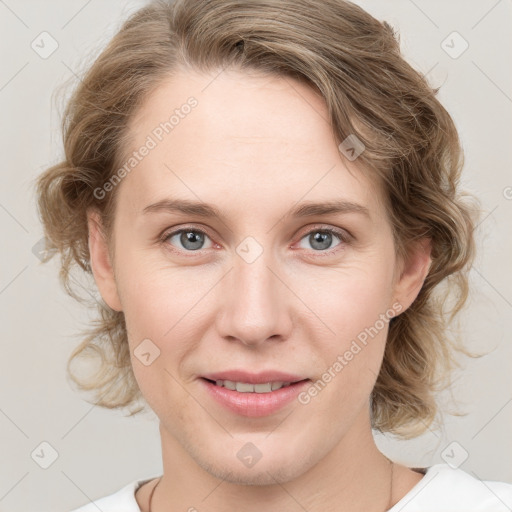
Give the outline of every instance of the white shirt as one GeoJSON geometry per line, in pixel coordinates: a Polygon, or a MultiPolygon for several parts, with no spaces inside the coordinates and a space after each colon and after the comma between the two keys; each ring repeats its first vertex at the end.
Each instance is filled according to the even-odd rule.
{"type": "MultiPolygon", "coordinates": [[[[512,512],[512,484],[498,481],[482,481],[466,472],[460,469],[453,469],[447,464],[437,464],[425,469],[424,477],[399,501],[387,512],[512,512]]],[[[126,512],[140,512],[135,496],[136,490],[145,483],[160,476],[156,475],[150,478],[133,481],[115,493],[92,502],[70,512],[126,512]]]]}

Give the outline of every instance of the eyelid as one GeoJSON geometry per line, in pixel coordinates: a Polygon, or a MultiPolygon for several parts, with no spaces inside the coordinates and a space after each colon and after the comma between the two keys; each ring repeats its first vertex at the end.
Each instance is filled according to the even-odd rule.
{"type": "Polygon", "coordinates": [[[300,239],[314,231],[320,231],[329,232],[334,234],[347,243],[354,239],[353,235],[347,230],[343,228],[337,227],[331,225],[321,224],[314,224],[306,227],[300,236],[300,239]]]}

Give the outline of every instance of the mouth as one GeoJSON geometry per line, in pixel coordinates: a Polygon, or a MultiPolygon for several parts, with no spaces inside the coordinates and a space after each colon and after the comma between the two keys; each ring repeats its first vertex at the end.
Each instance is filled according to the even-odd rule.
{"type": "Polygon", "coordinates": [[[275,372],[255,375],[244,372],[229,372],[229,373],[209,375],[200,377],[199,379],[210,398],[229,412],[248,417],[259,417],[271,415],[291,404],[300,392],[312,381],[308,378],[302,378],[295,375],[279,373],[275,372]],[[228,376],[232,378],[218,378],[228,376]]]}

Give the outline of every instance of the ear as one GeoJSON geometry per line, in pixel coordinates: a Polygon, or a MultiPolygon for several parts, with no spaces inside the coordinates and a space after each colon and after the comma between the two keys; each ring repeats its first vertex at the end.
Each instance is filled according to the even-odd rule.
{"type": "Polygon", "coordinates": [[[87,213],[89,234],[88,241],[91,269],[98,289],[103,299],[110,308],[116,311],[122,311],[121,303],[118,294],[112,263],[109,256],[108,246],[101,228],[102,224],[98,212],[92,210],[87,213]]]}
{"type": "Polygon", "coordinates": [[[402,312],[409,308],[419,294],[429,270],[431,263],[431,238],[423,238],[413,243],[410,248],[405,259],[399,263],[399,275],[395,283],[394,294],[395,300],[399,302],[403,307],[402,312]]]}

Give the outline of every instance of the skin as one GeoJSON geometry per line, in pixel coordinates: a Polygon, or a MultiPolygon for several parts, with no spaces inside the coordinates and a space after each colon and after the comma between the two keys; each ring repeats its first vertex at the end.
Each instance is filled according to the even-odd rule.
{"type": "MultiPolygon", "coordinates": [[[[369,398],[382,361],[387,334],[387,324],[307,406],[296,401],[266,418],[246,418],[230,412],[211,400],[197,379],[203,373],[238,368],[252,370],[275,369],[292,372],[316,381],[350,346],[351,341],[397,302],[405,312],[420,291],[430,263],[430,240],[419,241],[405,261],[396,260],[391,227],[384,209],[383,191],[340,153],[327,121],[327,108],[322,98],[306,86],[287,78],[229,70],[208,74],[182,70],[152,92],[131,122],[131,150],[141,147],[149,133],[192,95],[199,103],[119,184],[113,237],[108,245],[101,232],[99,218],[92,210],[89,214],[89,245],[93,273],[102,297],[111,308],[125,312],[134,373],[144,397],[159,418],[164,472],[153,498],[152,511],[196,509],[262,511],[383,511],[389,502],[390,465],[373,441],[369,413],[369,398]],[[353,212],[292,219],[287,213],[300,201],[320,202],[341,198],[367,207],[369,216],[353,212]],[[173,212],[141,213],[146,206],[166,198],[183,198],[213,204],[225,215],[223,220],[173,212]],[[201,250],[194,251],[181,243],[178,235],[159,242],[159,234],[191,226],[208,232],[201,250]],[[353,235],[348,242],[333,236],[329,249],[322,249],[310,235],[327,227],[339,228],[353,235]],[[253,263],[247,263],[235,250],[248,235],[256,239],[264,251],[253,263]],[[161,355],[146,367],[132,353],[147,337],[159,348],[161,355]],[[236,453],[249,441],[263,454],[251,469],[240,462],[236,453]]],[[[395,465],[392,504],[398,502],[423,476],[400,464],[395,465]]],[[[156,480],[141,487],[135,496],[142,511],[148,510],[148,496],[156,480]]]]}

